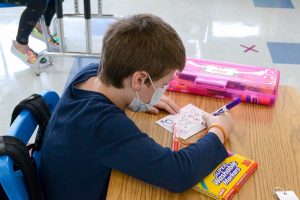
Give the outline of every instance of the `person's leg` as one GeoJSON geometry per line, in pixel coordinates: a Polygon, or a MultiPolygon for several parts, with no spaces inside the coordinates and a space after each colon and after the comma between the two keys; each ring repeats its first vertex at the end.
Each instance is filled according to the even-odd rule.
{"type": "MultiPolygon", "coordinates": [[[[48,34],[50,34],[50,29],[49,29],[52,19],[55,14],[56,10],[55,9],[55,0],[48,0],[47,8],[45,12],[44,13],[45,22],[47,29],[48,34]]],[[[38,22],[35,27],[41,34],[42,32],[41,24],[38,22]]]]}
{"type": "Polygon", "coordinates": [[[49,0],[48,3],[47,9],[46,10],[44,14],[46,26],[49,27],[53,18],[53,15],[54,17],[56,11],[55,8],[55,0],[49,0]]]}
{"type": "MultiPolygon", "coordinates": [[[[50,33],[50,28],[49,28],[54,15],[55,15],[56,12],[55,7],[55,0],[48,0],[48,3],[47,8],[44,14],[45,22],[48,34],[49,34],[50,38],[49,44],[57,46],[59,44],[58,39],[58,38],[50,33]]],[[[42,31],[41,24],[38,22],[35,27],[37,31],[41,34],[42,34],[42,31]]],[[[41,36],[42,35],[38,36],[41,37],[41,36]]]]}
{"type": "Polygon", "coordinates": [[[27,4],[27,7],[22,14],[20,18],[19,27],[18,32],[16,37],[15,48],[22,53],[26,54],[29,49],[30,51],[30,49],[28,45],[28,40],[29,36],[39,19],[44,13],[47,7],[47,0],[29,0],[27,4]]]}

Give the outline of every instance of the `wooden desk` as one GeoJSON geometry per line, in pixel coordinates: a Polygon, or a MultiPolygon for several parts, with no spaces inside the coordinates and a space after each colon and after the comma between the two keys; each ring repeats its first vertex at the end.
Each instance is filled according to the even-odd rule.
{"type": "MultiPolygon", "coordinates": [[[[273,107],[243,103],[230,111],[235,122],[234,131],[230,138],[229,148],[233,151],[257,161],[259,165],[256,171],[234,197],[233,199],[250,200],[260,200],[275,199],[272,195],[272,189],[279,186],[296,192],[297,196],[300,197],[300,97],[298,91],[293,88],[285,86],[281,86],[279,90],[278,98],[273,107]]],[[[197,199],[211,199],[193,189],[180,193],[173,193],[163,189],[145,183],[113,169],[111,176],[109,187],[107,195],[107,199],[123,199],[127,200],[140,199],[144,200],[163,199],[185,199],[190,200],[197,199]]],[[[155,124],[155,121],[167,115],[167,113],[162,113],[157,116],[143,113],[136,113],[128,112],[129,117],[133,119],[142,131],[149,133],[149,136],[153,138],[162,145],[171,147],[172,134],[155,124]]],[[[198,106],[206,111],[211,112],[227,103],[227,100],[217,99],[179,93],[169,92],[168,95],[172,97],[181,106],[191,103],[198,106]]]]}

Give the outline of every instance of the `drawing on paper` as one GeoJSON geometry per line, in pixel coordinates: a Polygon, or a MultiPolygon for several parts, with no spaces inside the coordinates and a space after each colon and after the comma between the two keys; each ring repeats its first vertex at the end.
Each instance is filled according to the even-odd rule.
{"type": "Polygon", "coordinates": [[[175,121],[178,128],[178,133],[180,138],[185,139],[186,139],[206,128],[204,121],[202,116],[203,116],[204,111],[195,106],[191,104],[189,104],[181,108],[181,109],[179,114],[175,115],[169,115],[155,122],[164,128],[171,132],[173,132],[173,128],[175,121]]]}

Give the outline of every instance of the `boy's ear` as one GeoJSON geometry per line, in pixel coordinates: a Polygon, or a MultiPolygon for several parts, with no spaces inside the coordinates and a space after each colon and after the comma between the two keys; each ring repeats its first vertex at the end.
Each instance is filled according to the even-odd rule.
{"type": "Polygon", "coordinates": [[[143,84],[145,84],[146,79],[150,76],[149,75],[146,71],[138,71],[134,72],[132,76],[131,83],[132,88],[136,91],[139,91],[141,88],[143,84]]]}

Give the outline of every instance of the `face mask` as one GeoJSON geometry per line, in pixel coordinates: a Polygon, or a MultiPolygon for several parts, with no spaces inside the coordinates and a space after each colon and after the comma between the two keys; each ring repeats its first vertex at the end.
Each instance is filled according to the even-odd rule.
{"type": "Polygon", "coordinates": [[[127,108],[135,112],[145,112],[150,110],[153,106],[159,102],[164,93],[167,88],[167,86],[165,86],[162,88],[156,88],[153,83],[149,75],[149,79],[155,91],[153,95],[152,96],[150,103],[147,104],[141,101],[139,97],[137,92],[136,91],[136,96],[132,101],[127,108]]]}

